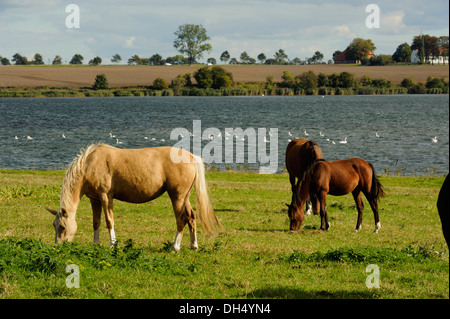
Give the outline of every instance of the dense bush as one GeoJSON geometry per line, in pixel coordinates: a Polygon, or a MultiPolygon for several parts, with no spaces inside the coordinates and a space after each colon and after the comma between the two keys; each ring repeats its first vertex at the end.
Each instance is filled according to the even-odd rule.
{"type": "Polygon", "coordinates": [[[104,89],[108,89],[108,81],[105,74],[98,74],[95,79],[95,81],[93,85],[93,89],[95,90],[104,89]]]}
{"type": "Polygon", "coordinates": [[[444,89],[444,88],[449,86],[449,85],[448,81],[444,81],[446,80],[442,78],[434,78],[430,76],[430,77],[427,78],[426,87],[426,88],[430,89],[431,88],[435,88],[444,89]]]}
{"type": "Polygon", "coordinates": [[[209,89],[207,88],[219,89],[232,87],[231,86],[233,78],[231,73],[225,71],[221,66],[215,66],[210,69],[208,67],[204,67],[197,70],[194,74],[194,78],[196,79],[198,88],[209,89]]]}
{"type": "Polygon", "coordinates": [[[168,84],[167,83],[164,79],[160,78],[156,78],[153,83],[153,89],[158,90],[163,90],[168,88],[168,84]]]}

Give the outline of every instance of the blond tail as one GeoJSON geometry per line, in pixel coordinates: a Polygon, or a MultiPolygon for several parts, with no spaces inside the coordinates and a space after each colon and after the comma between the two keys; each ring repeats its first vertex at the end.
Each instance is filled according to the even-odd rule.
{"type": "Polygon", "coordinates": [[[198,156],[194,156],[194,163],[196,166],[196,173],[195,184],[196,194],[197,210],[200,221],[202,224],[203,229],[207,235],[212,235],[216,233],[216,230],[214,226],[214,221],[220,230],[223,228],[214,211],[210,202],[209,197],[208,191],[205,179],[205,174],[204,163],[202,159],[198,156]]]}

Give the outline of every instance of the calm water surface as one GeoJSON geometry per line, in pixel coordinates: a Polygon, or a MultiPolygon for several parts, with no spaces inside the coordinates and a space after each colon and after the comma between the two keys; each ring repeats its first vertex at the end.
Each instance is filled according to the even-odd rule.
{"type": "MultiPolygon", "coordinates": [[[[404,175],[447,174],[449,169],[449,95],[377,95],[373,96],[306,96],[226,97],[163,97],[87,98],[0,98],[0,168],[15,169],[57,169],[66,167],[81,149],[92,143],[103,142],[122,148],[137,148],[168,145],[173,145],[177,142],[169,139],[172,129],[183,127],[193,132],[193,120],[201,120],[202,131],[211,127],[218,128],[223,134],[226,128],[267,128],[267,134],[270,128],[278,128],[278,171],[283,170],[285,150],[289,139],[298,137],[316,140],[323,151],[324,157],[331,160],[353,157],[359,157],[373,163],[378,173],[388,171],[393,174],[400,173],[404,175]],[[347,136],[347,144],[338,143],[347,136]],[[437,144],[431,141],[437,136],[437,144]],[[110,133],[117,137],[111,139],[110,133]],[[116,144],[118,137],[120,144],[116,144]]],[[[248,168],[257,169],[258,164],[249,163],[248,168]]],[[[214,164],[221,169],[225,168],[224,164],[214,164]]],[[[210,141],[202,141],[205,146],[210,141]]]]}

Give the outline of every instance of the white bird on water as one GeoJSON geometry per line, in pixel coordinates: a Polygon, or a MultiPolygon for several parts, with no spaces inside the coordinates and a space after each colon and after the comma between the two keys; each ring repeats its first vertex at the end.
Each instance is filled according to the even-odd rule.
{"type": "Polygon", "coordinates": [[[16,140],[18,140],[18,136],[17,135],[13,138],[16,140]]]}
{"type": "Polygon", "coordinates": [[[436,135],[433,139],[432,137],[432,142],[435,143],[437,143],[438,142],[437,137],[436,135]]]}
{"type": "Polygon", "coordinates": [[[65,139],[66,139],[66,137],[64,133],[62,133],[62,138],[65,139]]]}
{"type": "Polygon", "coordinates": [[[304,130],[304,134],[305,136],[309,136],[309,135],[306,130],[304,130]]]}
{"type": "Polygon", "coordinates": [[[320,131],[319,134],[322,138],[324,135],[322,132],[323,131],[320,131]]]}
{"type": "Polygon", "coordinates": [[[343,144],[347,144],[347,137],[345,137],[344,140],[343,140],[338,143],[343,144]]]}
{"type": "Polygon", "coordinates": [[[117,139],[116,137],[116,144],[123,144],[123,142],[119,141],[118,137],[117,139]]]}
{"type": "Polygon", "coordinates": [[[375,134],[378,139],[380,137],[376,131],[376,134],[375,134]]]}
{"type": "Polygon", "coordinates": [[[27,140],[33,140],[33,138],[31,136],[27,136],[27,140]]]}

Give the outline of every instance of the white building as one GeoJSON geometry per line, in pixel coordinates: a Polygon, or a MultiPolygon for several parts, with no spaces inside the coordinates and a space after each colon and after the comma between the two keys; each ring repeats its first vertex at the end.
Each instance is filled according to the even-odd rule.
{"type": "MultiPolygon", "coordinates": [[[[435,57],[429,56],[428,59],[424,59],[426,60],[426,63],[434,65],[437,64],[437,65],[444,64],[442,65],[448,64],[448,57],[441,55],[439,57],[435,57]]],[[[411,54],[411,63],[419,63],[419,59],[418,50],[413,50],[411,54]]]]}

